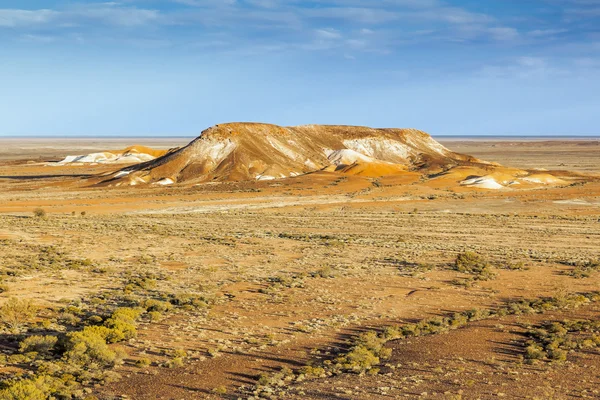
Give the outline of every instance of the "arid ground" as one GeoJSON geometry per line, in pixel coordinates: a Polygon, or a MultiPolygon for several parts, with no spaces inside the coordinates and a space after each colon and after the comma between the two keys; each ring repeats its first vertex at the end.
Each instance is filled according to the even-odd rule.
{"type": "Polygon", "coordinates": [[[190,140],[33,140],[1,139],[0,144],[0,316],[2,333],[0,344],[0,399],[43,398],[53,392],[58,398],[117,399],[397,399],[549,399],[600,398],[600,180],[600,140],[440,140],[448,149],[516,168],[574,171],[590,177],[588,181],[500,190],[463,187],[409,173],[376,178],[330,172],[318,172],[281,180],[164,186],[100,187],[92,185],[94,175],[116,171],[115,165],[47,165],[63,156],[139,144],[163,149],[185,145],[190,140]],[[95,330],[105,339],[98,343],[84,335],[95,330]]]}

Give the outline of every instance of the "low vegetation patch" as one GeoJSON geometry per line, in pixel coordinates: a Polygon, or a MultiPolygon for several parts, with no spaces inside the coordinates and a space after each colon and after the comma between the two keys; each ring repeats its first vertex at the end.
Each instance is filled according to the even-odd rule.
{"type": "Polygon", "coordinates": [[[572,270],[568,271],[568,275],[578,279],[589,278],[595,273],[600,271],[600,260],[589,260],[585,261],[579,261],[570,263],[564,263],[568,265],[573,266],[572,270]]]}
{"type": "MultiPolygon", "coordinates": [[[[53,335],[35,335],[27,336],[19,343],[19,354],[11,356],[5,361],[17,364],[36,366],[36,370],[4,381],[0,387],[0,399],[21,399],[76,398],[82,395],[82,385],[105,382],[115,376],[109,370],[125,357],[117,350],[112,349],[110,344],[130,340],[137,335],[136,324],[144,309],[122,307],[117,309],[98,325],[88,325],[79,330],[67,332],[57,332],[53,335]]],[[[19,304],[19,310],[25,306],[19,304]]],[[[14,300],[11,304],[17,304],[14,300]]]]}
{"type": "MultiPolygon", "coordinates": [[[[114,367],[122,363],[127,355],[117,344],[136,338],[138,325],[141,320],[149,323],[161,319],[163,315],[177,309],[206,308],[210,300],[192,293],[164,292],[157,290],[157,283],[167,278],[163,276],[142,272],[136,273],[127,272],[123,277],[123,289],[103,292],[85,302],[73,301],[59,309],[39,309],[29,301],[10,298],[0,309],[0,325],[9,341],[17,343],[12,353],[0,354],[0,365],[10,366],[14,372],[0,383],[0,400],[85,398],[87,388],[119,379],[119,375],[113,371],[114,367]]],[[[168,367],[181,367],[188,355],[182,350],[175,353],[168,363],[168,367]]],[[[39,259],[63,261],[62,253],[49,248],[39,259]]],[[[134,364],[143,369],[151,364],[150,360],[143,358],[134,364]]]]}
{"type": "Polygon", "coordinates": [[[290,382],[301,381],[306,379],[336,375],[343,373],[374,374],[379,372],[378,365],[391,356],[391,349],[387,348],[386,344],[391,341],[408,339],[408,338],[442,333],[463,327],[472,322],[500,316],[543,313],[548,311],[564,309],[573,309],[591,302],[600,301],[600,291],[586,294],[560,294],[553,298],[546,298],[511,302],[500,308],[488,310],[474,309],[459,313],[455,313],[445,317],[436,317],[409,324],[388,327],[382,331],[366,331],[355,337],[349,341],[347,347],[333,358],[323,361],[321,365],[304,367],[294,371],[288,370],[270,375],[261,375],[254,390],[253,395],[258,396],[273,392],[274,387],[281,387],[290,382]]]}
{"type": "Polygon", "coordinates": [[[474,252],[468,251],[458,255],[454,263],[454,269],[459,272],[472,275],[473,279],[481,281],[485,281],[494,279],[496,275],[492,270],[492,265],[480,255],[474,252]]]}
{"type": "Polygon", "coordinates": [[[0,309],[0,322],[6,330],[12,333],[19,333],[28,323],[32,321],[36,314],[37,308],[30,300],[19,299],[15,298],[10,298],[0,309]]]}
{"type": "Polygon", "coordinates": [[[46,218],[47,214],[45,210],[41,208],[35,208],[33,212],[34,217],[39,218],[46,218]]]}
{"type": "Polygon", "coordinates": [[[534,362],[537,360],[541,360],[553,362],[561,362],[566,360],[569,353],[574,351],[599,348],[600,346],[600,321],[582,320],[574,321],[548,322],[538,327],[530,328],[527,333],[529,339],[526,344],[525,357],[529,362],[534,362]]]}

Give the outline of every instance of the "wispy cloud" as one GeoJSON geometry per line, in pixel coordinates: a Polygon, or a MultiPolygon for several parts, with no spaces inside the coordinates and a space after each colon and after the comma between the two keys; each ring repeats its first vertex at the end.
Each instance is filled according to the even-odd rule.
{"type": "Polygon", "coordinates": [[[24,27],[29,27],[47,23],[56,18],[61,13],[56,11],[48,9],[32,10],[10,9],[0,9],[0,27],[7,27],[11,28],[24,27]]]}
{"type": "Polygon", "coordinates": [[[71,27],[97,23],[120,26],[141,26],[160,19],[160,14],[157,10],[145,9],[134,7],[125,7],[117,3],[93,3],[84,5],[77,5],[64,9],[45,9],[35,10],[13,9],[0,9],[0,27],[25,29],[43,27],[71,27]]]}
{"type": "MultiPolygon", "coordinates": [[[[0,27],[20,28],[24,31],[37,29],[43,27],[50,29],[78,28],[83,31],[100,26],[113,26],[127,28],[145,28],[162,29],[165,36],[172,35],[169,26],[186,26],[193,34],[202,35],[217,29],[244,40],[253,38],[255,44],[268,45],[274,36],[263,35],[265,31],[278,31],[277,39],[283,39],[300,44],[303,40],[307,44],[314,42],[314,31],[324,40],[338,39],[350,32],[360,31],[364,35],[377,30],[388,33],[385,39],[382,34],[370,39],[373,46],[379,46],[375,41],[391,43],[394,36],[411,36],[414,31],[443,31],[445,35],[455,34],[461,41],[485,37],[494,40],[511,40],[517,36],[515,28],[502,25],[492,16],[435,0],[387,0],[376,2],[361,0],[316,0],[310,1],[288,0],[171,0],[172,6],[158,9],[143,8],[144,2],[131,0],[124,3],[112,2],[79,4],[40,10],[0,9],[0,27]],[[462,34],[470,30],[471,36],[466,37],[462,34]],[[333,30],[322,29],[322,26],[330,26],[333,30]]],[[[359,39],[365,44],[365,39],[349,38],[348,44],[356,49],[359,39]]],[[[144,31],[139,31],[137,40],[145,40],[144,31]]],[[[431,34],[432,41],[437,36],[431,34]]]]}
{"type": "Polygon", "coordinates": [[[170,46],[188,48],[199,43],[212,43],[208,47],[214,51],[235,51],[255,53],[254,48],[285,52],[291,50],[318,51],[338,49],[339,56],[376,52],[382,54],[399,53],[407,46],[463,45],[468,43],[518,47],[573,37],[584,29],[588,36],[598,34],[591,23],[579,29],[566,20],[576,18],[593,20],[596,8],[600,8],[600,0],[543,0],[552,10],[524,16],[518,12],[492,13],[493,7],[486,7],[488,13],[470,2],[459,0],[171,0],[160,2],[142,0],[122,0],[118,2],[69,2],[38,10],[12,9],[0,9],[0,28],[14,33],[0,38],[22,40],[23,35],[44,35],[66,40],[77,37],[88,44],[106,37],[121,38],[123,44],[166,43],[170,46]],[[552,16],[561,15],[562,22],[552,16]]]}

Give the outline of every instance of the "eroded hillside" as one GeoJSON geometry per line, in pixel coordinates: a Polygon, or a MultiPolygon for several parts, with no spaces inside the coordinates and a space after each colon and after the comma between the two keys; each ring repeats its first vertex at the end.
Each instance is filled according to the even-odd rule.
{"type": "Polygon", "coordinates": [[[185,182],[268,180],[292,177],[321,170],[336,171],[351,174],[379,176],[401,173],[410,170],[425,168],[433,170],[468,164],[489,164],[469,156],[453,152],[441,145],[424,132],[413,129],[376,129],[364,127],[310,125],[294,127],[282,127],[274,125],[253,123],[232,123],[213,126],[188,145],[155,160],[119,171],[103,181],[112,185],[133,185],[153,183],[166,184],[185,182]]]}

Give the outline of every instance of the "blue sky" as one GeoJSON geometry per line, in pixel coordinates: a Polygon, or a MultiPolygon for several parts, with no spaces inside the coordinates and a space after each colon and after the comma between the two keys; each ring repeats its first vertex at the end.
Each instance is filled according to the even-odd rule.
{"type": "Polygon", "coordinates": [[[0,135],[195,135],[208,126],[228,121],[259,121],[285,125],[317,123],[419,128],[436,135],[451,134],[600,135],[600,0],[128,0],[109,2],[54,0],[0,0],[0,135]]]}

